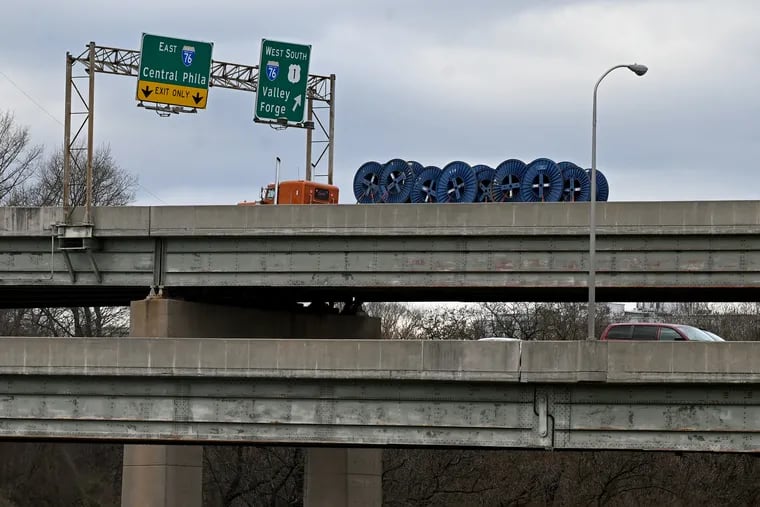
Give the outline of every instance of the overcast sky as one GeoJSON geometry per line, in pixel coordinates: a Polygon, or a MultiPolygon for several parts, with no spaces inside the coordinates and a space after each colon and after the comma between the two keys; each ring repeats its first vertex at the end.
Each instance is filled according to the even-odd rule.
{"type": "MultiPolygon", "coordinates": [[[[214,43],[213,59],[251,65],[258,64],[261,38],[312,44],[311,74],[336,74],[335,182],[341,187],[341,202],[353,202],[352,181],[357,168],[365,161],[401,158],[441,166],[454,159],[494,166],[507,158],[568,160],[590,168],[592,93],[595,81],[612,65],[639,62],[651,69],[641,78],[622,68],[607,76],[599,89],[597,162],[610,183],[610,201],[760,199],[760,154],[760,3],[755,0],[555,1],[504,0],[432,1],[283,0],[264,2],[217,0],[213,2],[159,1],[11,0],[4,2],[0,20],[0,110],[10,109],[49,152],[62,144],[66,51],[79,54],[92,39],[97,45],[139,50],[142,32],[214,43]]],[[[96,74],[95,143],[109,143],[118,163],[139,177],[137,204],[229,204],[258,198],[258,188],[274,178],[275,156],[281,156],[283,179],[304,177],[305,133],[301,128],[277,131],[253,121],[254,94],[226,89],[211,89],[206,110],[164,119],[135,105],[136,77],[96,74]]]]}

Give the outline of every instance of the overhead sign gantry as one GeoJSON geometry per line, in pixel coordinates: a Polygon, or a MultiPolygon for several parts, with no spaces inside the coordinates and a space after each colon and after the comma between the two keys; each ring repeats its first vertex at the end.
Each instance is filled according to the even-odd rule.
{"type": "Polygon", "coordinates": [[[66,53],[66,78],[63,177],[63,207],[67,210],[66,223],[70,221],[72,208],[71,189],[72,165],[86,172],[85,224],[92,224],[95,85],[95,73],[105,73],[138,77],[136,98],[140,107],[153,110],[162,116],[180,113],[192,113],[207,106],[209,87],[225,88],[257,93],[257,100],[270,99],[272,115],[254,115],[254,120],[278,128],[293,127],[306,129],[306,150],[305,179],[312,180],[312,172],[326,155],[328,172],[315,176],[326,176],[329,184],[333,183],[335,96],[335,75],[312,75],[308,74],[311,46],[271,41],[269,55],[273,57],[265,63],[260,75],[258,66],[238,64],[212,60],[213,43],[142,34],[141,51],[101,46],[90,41],[86,50],[77,55],[66,53]],[[86,149],[86,168],[79,167],[80,161],[73,153],[86,149]],[[77,75],[74,71],[76,63],[82,65],[86,73],[77,75]],[[320,145],[316,161],[312,157],[313,145],[320,145]],[[327,110],[327,119],[319,119],[318,110],[327,110]],[[325,106],[314,106],[314,102],[323,102],[325,106]]]}

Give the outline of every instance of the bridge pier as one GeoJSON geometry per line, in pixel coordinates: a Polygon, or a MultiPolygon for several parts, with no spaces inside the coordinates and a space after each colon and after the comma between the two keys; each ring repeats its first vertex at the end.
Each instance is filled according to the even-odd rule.
{"type": "MultiPolygon", "coordinates": [[[[177,337],[345,339],[380,339],[380,320],[364,316],[300,313],[281,311],[271,311],[204,304],[163,298],[150,298],[130,303],[130,335],[136,337],[173,338],[177,337]]],[[[122,507],[202,507],[202,447],[181,445],[125,445],[122,481],[122,507]]],[[[311,448],[306,451],[304,502],[305,507],[324,506],[340,507],[354,505],[380,506],[382,502],[382,449],[351,449],[311,448]]]]}
{"type": "Polygon", "coordinates": [[[349,507],[353,506],[378,507],[382,506],[382,448],[367,449],[353,448],[312,448],[307,450],[305,468],[304,505],[311,507],[349,507]]]}
{"type": "Polygon", "coordinates": [[[122,484],[122,506],[135,507],[139,506],[150,507],[200,507],[202,503],[202,463],[203,447],[188,445],[175,446],[165,445],[124,445],[122,484]]]}

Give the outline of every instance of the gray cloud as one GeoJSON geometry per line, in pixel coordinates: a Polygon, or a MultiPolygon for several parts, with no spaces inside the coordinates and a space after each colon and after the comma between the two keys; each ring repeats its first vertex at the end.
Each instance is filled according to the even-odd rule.
{"type": "MultiPolygon", "coordinates": [[[[610,180],[612,200],[757,199],[754,167],[760,156],[757,134],[760,76],[755,63],[760,50],[760,33],[754,27],[760,8],[754,1],[697,1],[433,2],[383,1],[379,6],[345,0],[256,3],[239,1],[197,2],[130,2],[129,7],[113,2],[62,2],[40,0],[6,6],[0,26],[0,69],[62,122],[65,51],[80,52],[91,39],[100,45],[138,49],[141,32],[213,41],[215,59],[256,65],[261,37],[313,44],[311,73],[337,74],[336,160],[335,175],[344,202],[352,202],[352,179],[361,162],[399,157],[440,165],[455,159],[494,165],[507,158],[531,159],[543,156],[590,166],[591,96],[594,82],[610,65],[640,61],[651,68],[642,79],[622,69],[606,78],[599,91],[599,166],[610,180]]],[[[252,122],[253,93],[213,89],[207,111],[165,119],[134,106],[135,78],[97,75],[96,143],[108,142],[122,165],[139,176],[141,184],[169,204],[228,203],[257,198],[258,188],[273,178],[275,156],[282,156],[284,177],[303,175],[305,132],[293,128],[280,133],[252,122]]],[[[0,107],[14,109],[20,122],[30,125],[35,139],[51,148],[61,143],[63,129],[0,75],[0,107]]],[[[140,204],[161,204],[148,191],[139,191],[140,204]]]]}

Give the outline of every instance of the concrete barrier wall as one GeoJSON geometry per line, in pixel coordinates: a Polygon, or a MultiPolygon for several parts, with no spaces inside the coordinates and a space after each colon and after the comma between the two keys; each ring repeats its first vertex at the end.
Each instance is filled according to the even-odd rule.
{"type": "MultiPolygon", "coordinates": [[[[388,234],[417,235],[420,229],[467,235],[480,234],[521,235],[539,229],[545,233],[564,235],[588,234],[588,207],[582,203],[496,203],[491,205],[461,203],[431,206],[401,204],[397,205],[271,206],[158,206],[94,207],[93,212],[96,234],[101,237],[213,236],[308,235],[376,235],[381,230],[388,234]],[[504,212],[493,213],[495,206],[504,212]]],[[[635,234],[703,233],[756,234],[760,229],[760,201],[719,201],[679,202],[601,202],[597,204],[598,233],[635,234]]],[[[46,236],[50,234],[50,225],[64,222],[65,214],[61,207],[0,207],[0,236],[46,236]]],[[[71,218],[72,223],[83,223],[84,208],[76,208],[71,218]]]]}
{"type": "Polygon", "coordinates": [[[234,339],[214,338],[44,338],[2,337],[0,341],[0,373],[114,375],[173,375],[262,377],[285,376],[301,378],[429,379],[434,380],[474,379],[479,380],[517,381],[519,377],[519,344],[485,343],[363,340],[234,339]]]}
{"type": "Polygon", "coordinates": [[[605,382],[610,383],[649,383],[668,382],[687,383],[760,383],[760,342],[687,343],[595,342],[520,342],[420,341],[183,338],[52,338],[4,337],[0,339],[0,374],[113,375],[173,375],[243,377],[290,377],[295,378],[449,380],[548,383],[605,382]]]}

